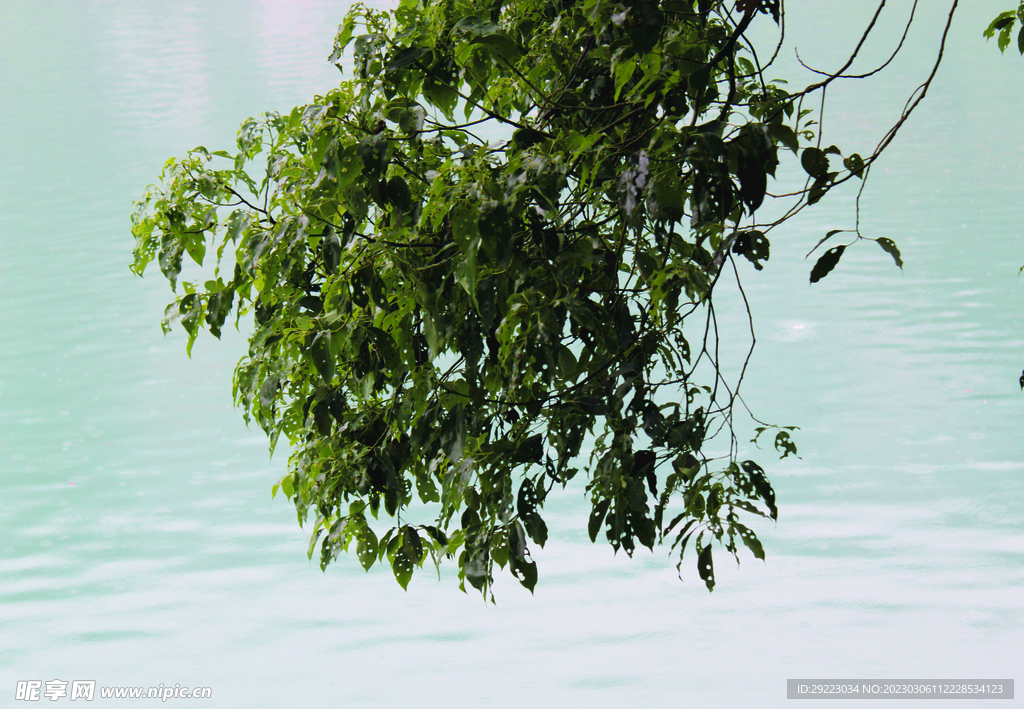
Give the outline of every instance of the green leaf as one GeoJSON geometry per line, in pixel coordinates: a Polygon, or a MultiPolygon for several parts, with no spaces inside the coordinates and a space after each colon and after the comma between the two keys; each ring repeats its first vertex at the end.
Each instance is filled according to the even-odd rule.
{"type": "Polygon", "coordinates": [[[854,153],[843,160],[844,167],[845,167],[854,175],[862,179],[865,166],[863,159],[859,154],[854,153]]]}
{"type": "Polygon", "coordinates": [[[478,227],[479,212],[473,205],[462,204],[453,209],[450,215],[452,227],[452,235],[455,241],[464,257],[458,261],[456,268],[456,280],[471,298],[476,298],[478,268],[477,261],[477,255],[481,242],[478,227]]]}
{"type": "Polygon", "coordinates": [[[387,74],[395,73],[414,63],[428,51],[421,47],[406,47],[396,52],[389,63],[385,70],[387,74]]]}
{"type": "Polygon", "coordinates": [[[505,258],[512,238],[510,216],[506,207],[500,203],[483,211],[480,215],[478,221],[478,232],[481,237],[481,246],[487,259],[493,262],[500,262],[505,258]]]}
{"type": "Polygon", "coordinates": [[[424,552],[422,541],[414,527],[410,526],[406,526],[404,530],[403,539],[403,550],[407,557],[418,563],[422,559],[424,552]]]}
{"type": "Polygon", "coordinates": [[[656,201],[662,207],[669,210],[669,218],[675,220],[682,218],[685,208],[684,194],[679,176],[674,170],[662,173],[655,178],[653,185],[653,189],[656,201]]]}
{"type": "Polygon", "coordinates": [[[399,113],[397,122],[402,131],[411,136],[418,134],[423,128],[426,116],[424,109],[418,104],[405,109],[399,113]]]}
{"type": "Polygon", "coordinates": [[[514,64],[523,52],[515,42],[505,34],[499,33],[494,33],[475,38],[471,43],[481,45],[496,55],[510,64],[514,64]]]}
{"type": "Polygon", "coordinates": [[[378,540],[372,529],[364,523],[357,535],[358,542],[356,552],[358,558],[363,568],[367,571],[371,568],[377,559],[377,555],[379,550],[378,540]]]}
{"type": "Polygon", "coordinates": [[[605,136],[601,133],[592,133],[588,135],[582,134],[572,129],[566,136],[567,147],[571,150],[573,159],[576,159],[590,149],[591,147],[605,136]]]}
{"type": "MultiPolygon", "coordinates": [[[[543,439],[541,434],[536,434],[525,439],[517,448],[511,459],[517,463],[535,463],[541,460],[543,453],[543,439]]],[[[526,504],[534,506],[537,499],[536,495],[533,491],[532,483],[528,480],[524,480],[523,485],[520,491],[520,499],[523,499],[524,494],[523,490],[528,490],[526,499],[528,500],[526,504]]]]}
{"type": "Polygon", "coordinates": [[[488,563],[486,548],[477,547],[471,548],[467,545],[467,549],[460,557],[460,562],[465,577],[475,589],[482,591],[489,584],[488,563]]]}
{"type": "Polygon", "coordinates": [[[525,150],[539,143],[549,139],[549,136],[542,132],[529,128],[522,128],[514,131],[512,139],[514,144],[520,149],[525,150]]]}
{"type": "Polygon", "coordinates": [[[569,347],[562,347],[558,352],[558,362],[559,374],[568,381],[573,381],[579,376],[579,368],[577,359],[569,347]]]}
{"type": "Polygon", "coordinates": [[[434,480],[426,471],[421,474],[418,472],[415,479],[416,483],[417,492],[422,502],[426,503],[433,502],[440,502],[440,497],[434,480]]]}
{"type": "Polygon", "coordinates": [[[760,261],[768,261],[770,253],[770,244],[763,232],[755,230],[738,233],[732,245],[733,252],[742,255],[752,263],[757,270],[762,270],[763,266],[760,261]]]}
{"type": "Polygon", "coordinates": [[[331,341],[332,335],[330,331],[320,331],[314,338],[310,347],[310,355],[317,370],[325,382],[329,383],[334,379],[335,369],[334,358],[331,351],[331,341]]]}
{"type": "Polygon", "coordinates": [[[628,14],[630,38],[634,49],[638,54],[643,55],[652,51],[659,41],[664,21],[664,15],[659,8],[657,0],[633,0],[628,14]]]}
{"type": "Polygon", "coordinates": [[[501,32],[500,26],[489,20],[474,15],[465,17],[455,24],[452,31],[458,33],[471,37],[479,37],[501,32]]]}
{"type": "Polygon", "coordinates": [[[765,561],[765,554],[761,543],[753,531],[742,524],[737,522],[733,522],[733,527],[739,531],[741,540],[757,559],[765,561]]]}
{"type": "Polygon", "coordinates": [[[189,255],[198,265],[202,266],[205,257],[206,247],[206,241],[203,234],[190,235],[184,242],[184,246],[186,251],[189,255]]]}
{"type": "MultiPolygon", "coordinates": [[[[523,480],[518,494],[517,505],[517,510],[519,517],[531,539],[543,548],[546,542],[548,531],[545,523],[538,512],[541,500],[533,481],[527,478],[523,480]]],[[[543,485],[543,481],[538,481],[537,485],[543,485]]]]}
{"type": "Polygon", "coordinates": [[[519,580],[522,585],[533,593],[537,579],[537,572],[536,563],[531,560],[526,545],[526,541],[522,525],[518,521],[509,527],[508,536],[509,549],[508,560],[511,572],[519,580]]]}
{"type": "Polygon", "coordinates": [[[318,402],[313,409],[313,413],[314,427],[320,435],[326,437],[330,435],[332,430],[332,420],[329,409],[326,402],[318,402]]]}
{"type": "Polygon", "coordinates": [[[801,157],[801,164],[808,175],[819,180],[825,177],[828,172],[829,166],[829,159],[823,151],[817,148],[809,147],[803,150],[801,157]]]}
{"type": "Polygon", "coordinates": [[[401,536],[394,534],[398,529],[393,527],[385,532],[379,541],[377,555],[378,561],[383,561],[386,555],[390,565],[397,551],[401,536]]]}
{"type": "Polygon", "coordinates": [[[815,283],[819,281],[832,271],[839,261],[847,246],[843,245],[831,249],[821,256],[811,271],[810,282],[815,283]]]}
{"type": "Polygon", "coordinates": [[[335,39],[334,49],[331,55],[329,56],[328,61],[335,62],[339,60],[342,53],[351,40],[355,24],[355,18],[350,15],[340,27],[335,39]]]}
{"type": "Polygon", "coordinates": [[[405,591],[414,572],[414,563],[405,553],[404,547],[395,554],[391,563],[393,572],[396,580],[405,591]]]}
{"type": "Polygon", "coordinates": [[[307,557],[311,559],[315,550],[317,542],[324,531],[322,524],[323,520],[319,520],[311,535],[307,550],[307,557]]]}
{"type": "Polygon", "coordinates": [[[526,588],[533,594],[537,581],[537,567],[535,561],[520,561],[510,558],[509,563],[510,567],[522,586],[526,588]]]}
{"type": "Polygon", "coordinates": [[[508,564],[510,555],[509,536],[508,530],[497,530],[491,539],[490,546],[490,554],[493,561],[499,565],[502,569],[508,564]]]}
{"type": "Polygon", "coordinates": [[[791,434],[787,431],[779,431],[776,435],[774,446],[776,450],[782,453],[781,458],[786,458],[789,454],[797,455],[797,449],[796,445],[791,438],[791,434]]]}
{"type": "Polygon", "coordinates": [[[278,374],[270,374],[262,385],[259,394],[259,401],[262,407],[270,409],[275,401],[279,380],[278,374]]]}
{"type": "Polygon", "coordinates": [[[850,230],[835,229],[830,231],[821,239],[820,239],[807,255],[808,256],[812,253],[821,245],[826,241],[836,234],[845,232],[850,230]]]}
{"type": "MultiPolygon", "coordinates": [[[[827,191],[827,179],[816,179],[808,191],[807,196],[807,205],[813,205],[820,201],[827,191]]],[[[830,175],[834,173],[827,173],[830,175]]]]}
{"type": "Polygon", "coordinates": [[[444,532],[432,525],[425,525],[423,528],[428,534],[435,545],[440,550],[445,550],[449,542],[444,532]]]}
{"type": "Polygon", "coordinates": [[[986,38],[990,38],[994,35],[996,31],[1002,30],[1013,25],[1016,15],[1013,11],[1004,11],[997,16],[983,33],[986,38]]]}
{"type": "Polygon", "coordinates": [[[466,204],[460,204],[451,210],[450,215],[452,230],[452,235],[461,252],[467,255],[472,249],[472,245],[479,237],[478,225],[479,211],[474,205],[466,204]]]}
{"type": "MultiPolygon", "coordinates": [[[[235,288],[224,288],[215,292],[209,296],[207,304],[207,311],[205,321],[210,331],[215,337],[220,338],[221,333],[221,329],[231,309],[235,293],[235,288]]],[[[207,281],[207,286],[211,283],[207,281]]]]}
{"type": "Polygon", "coordinates": [[[892,256],[897,266],[902,270],[903,266],[903,262],[901,258],[901,254],[894,241],[888,238],[882,238],[875,239],[881,248],[892,256]]]}
{"type": "Polygon", "coordinates": [[[751,156],[742,156],[738,161],[737,176],[740,183],[739,197],[748,207],[751,214],[762,205],[767,191],[767,175],[766,166],[751,156]]]}
{"type": "Polygon", "coordinates": [[[597,536],[600,530],[611,501],[610,499],[606,498],[594,505],[588,523],[588,532],[592,542],[596,542],[597,536]]]}
{"type": "Polygon", "coordinates": [[[741,464],[742,469],[749,475],[751,480],[758,495],[765,503],[769,509],[773,520],[777,519],[778,515],[778,511],[775,501],[775,493],[762,468],[754,462],[748,460],[741,464]]]}
{"type": "Polygon", "coordinates": [[[337,234],[331,231],[324,240],[323,248],[324,268],[329,275],[336,275],[341,261],[342,251],[340,240],[337,234]]]}
{"type": "MultiPolygon", "coordinates": [[[[365,163],[358,153],[358,146],[350,145],[339,149],[333,155],[333,168],[338,187],[343,188],[352,184],[361,173],[365,163]]],[[[329,177],[332,169],[327,167],[329,177]]]]}
{"type": "Polygon", "coordinates": [[[797,136],[793,129],[786,125],[781,123],[777,123],[768,125],[769,132],[773,139],[795,153],[799,153],[799,141],[797,136]]]}
{"type": "Polygon", "coordinates": [[[712,554],[712,548],[710,543],[701,549],[698,558],[697,564],[700,577],[704,581],[706,586],[709,591],[713,591],[715,583],[712,554]]]}
{"type": "Polygon", "coordinates": [[[636,67],[636,57],[631,57],[619,63],[614,67],[614,95],[615,101],[619,100],[621,92],[625,85],[631,78],[636,67]]]}
{"type": "Polygon", "coordinates": [[[509,558],[514,560],[525,561],[527,558],[528,552],[524,530],[521,522],[517,520],[509,526],[508,531],[509,558]]]}
{"type": "Polygon", "coordinates": [[[452,120],[452,116],[453,110],[457,103],[459,97],[458,92],[452,85],[447,82],[439,80],[432,76],[426,78],[423,85],[423,89],[424,97],[432,104],[441,110],[448,120],[452,120]]]}
{"type": "Polygon", "coordinates": [[[1000,52],[1004,52],[1009,45],[1011,36],[1012,19],[1011,22],[1005,24],[1000,30],[997,42],[1000,52]]]}
{"type": "Polygon", "coordinates": [[[399,213],[408,213],[412,205],[411,193],[407,183],[402,177],[396,175],[388,180],[387,187],[390,202],[399,213]]]}

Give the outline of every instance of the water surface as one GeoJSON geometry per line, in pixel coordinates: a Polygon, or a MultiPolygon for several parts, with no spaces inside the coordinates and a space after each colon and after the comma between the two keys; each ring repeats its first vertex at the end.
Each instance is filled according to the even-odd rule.
{"type": "MultiPolygon", "coordinates": [[[[12,693],[18,679],[96,679],[101,686],[210,685],[216,707],[284,707],[312,701],[338,706],[450,707],[459,702],[492,706],[782,706],[787,677],[1014,677],[1024,650],[1024,443],[1024,398],[1017,383],[1023,364],[1021,198],[1023,191],[1020,84],[1024,61],[983,42],[979,32],[1002,5],[983,1],[964,5],[933,92],[876,169],[862,200],[862,230],[897,240],[907,266],[901,273],[874,243],[850,249],[833,275],[811,288],[804,253],[829,229],[851,226],[852,194],[815,207],[774,237],[766,271],[740,270],[753,305],[758,343],[745,394],[760,418],[799,426],[800,456],[770,466],[780,502],[780,523],[760,526],[768,561],[718,562],[719,589],[710,595],[688,567],[681,583],[665,552],[617,558],[586,540],[582,490],[572,488],[552,505],[550,545],[535,553],[542,577],[535,597],[502,578],[495,608],[424,572],[403,592],[384,571],[364,572],[346,558],[325,573],[305,559],[306,538],[286,500],[270,500],[270,487],[284,471],[284,455],[269,461],[261,431],[247,430],[230,401],[230,370],[245,348],[242,335],[200,339],[188,360],[181,331],[163,339],[157,321],[169,294],[155,272],[141,281],[128,273],[130,206],[168,158],[196,145],[230,147],[241,119],[268,109],[287,110],[338,81],[325,56],[346,6],[322,0],[200,3],[141,0],[5,0],[0,9],[0,514],[0,690],[12,693]]],[[[929,67],[941,18],[929,5],[903,56],[874,85],[833,91],[827,122],[831,140],[865,153],[929,67]]],[[[791,31],[806,61],[832,67],[845,44],[834,38],[865,11],[828,1],[811,18],[791,9],[791,31]]],[[[742,338],[743,319],[737,303],[722,305],[727,335],[742,338]]]]}

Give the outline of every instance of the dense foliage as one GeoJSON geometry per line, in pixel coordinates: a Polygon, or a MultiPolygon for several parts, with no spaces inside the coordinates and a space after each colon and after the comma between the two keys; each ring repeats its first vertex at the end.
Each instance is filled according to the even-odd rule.
{"type": "MultiPolygon", "coordinates": [[[[627,552],[669,541],[681,559],[691,540],[700,578],[713,589],[712,542],[736,555],[742,545],[763,560],[762,546],[742,515],[777,518],[776,496],[760,464],[740,458],[734,421],[742,372],[729,378],[720,368],[713,292],[769,260],[771,231],[842,182],[863,177],[928,88],[928,77],[894,127],[867,157],[823,145],[805,100],[846,75],[875,19],[844,66],[797,92],[766,77],[779,47],[755,48],[747,37],[756,23],[779,29],[786,19],[780,0],[579,0],[451,0],[429,4],[405,0],[392,14],[354,6],[338,33],[332,61],[353,44],[354,78],[286,115],[268,114],[242,124],[235,153],[197,149],[165,166],[160,185],[149,189],[134,215],[136,274],[155,258],[172,286],[184,290],[166,310],[165,329],[180,321],[192,343],[203,327],[218,336],[229,316],[253,315],[254,333],[233,378],[236,402],[268,433],[272,450],[283,433],[293,452],[279,488],[293,501],[324,567],[352,546],[364,568],[386,559],[403,588],[424,560],[457,559],[460,577],[486,595],[499,566],[532,591],[538,576],[528,546],[546,544],[543,507],[550,490],[580,478],[592,504],[588,532],[627,552]],[[796,160],[808,178],[772,223],[756,220],[781,160],[796,160]],[[186,257],[213,273],[177,284],[186,257]],[[380,538],[368,516],[392,521],[380,538]]],[[[822,241],[847,232],[853,240],[824,252],[810,273],[812,283],[828,274],[850,244],[866,239],[856,229],[831,231],[822,241]]],[[[782,455],[796,452],[788,429],[762,425],[782,455]]],[[[902,265],[895,243],[874,239],[902,265]]]]}

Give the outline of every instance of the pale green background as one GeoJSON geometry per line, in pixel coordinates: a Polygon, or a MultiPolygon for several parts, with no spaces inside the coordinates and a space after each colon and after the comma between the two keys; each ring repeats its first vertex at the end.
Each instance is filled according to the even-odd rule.
{"type": "MultiPolygon", "coordinates": [[[[963,2],[943,67],[929,97],[873,173],[861,207],[864,234],[896,239],[907,264],[902,274],[874,243],[859,244],[825,281],[809,288],[804,253],[828,230],[852,225],[850,192],[810,209],[775,237],[765,273],[742,267],[760,338],[745,396],[760,418],[799,426],[800,459],[776,463],[761,451],[779,495],[780,523],[759,525],[768,563],[745,557],[741,569],[718,558],[718,590],[709,596],[688,562],[682,584],[664,550],[630,559],[587,541],[581,486],[552,503],[549,548],[535,551],[541,577],[535,598],[505,577],[497,584],[497,608],[421,572],[404,593],[385,571],[364,572],[350,558],[323,572],[305,559],[306,539],[286,501],[269,498],[286,456],[269,461],[260,430],[247,431],[230,401],[230,372],[245,343],[233,330],[221,342],[202,337],[187,360],[181,331],[163,339],[157,322],[170,293],[155,271],[142,281],[129,275],[131,205],[167,159],[199,144],[230,148],[240,120],[266,109],[285,110],[329,88],[339,75],[325,61],[344,3],[303,1],[5,0],[0,6],[0,676],[0,705],[12,705],[16,680],[95,679],[100,686],[211,685],[211,707],[390,706],[782,707],[787,677],[1014,677],[1020,667],[1024,613],[1024,398],[1016,382],[1024,365],[1022,201],[1021,58],[984,42],[980,30],[1009,2],[963,2]]],[[[930,66],[944,9],[927,1],[902,57],[869,84],[836,86],[826,120],[829,141],[866,154],[930,66]]],[[[790,3],[790,32],[806,61],[836,67],[869,9],[867,3],[790,3]]],[[[909,7],[902,1],[860,67],[867,68],[891,46],[894,23],[909,7]]],[[[742,313],[722,302],[727,337],[742,337],[742,313]]],[[[792,75],[790,52],[778,75],[792,75]]]]}

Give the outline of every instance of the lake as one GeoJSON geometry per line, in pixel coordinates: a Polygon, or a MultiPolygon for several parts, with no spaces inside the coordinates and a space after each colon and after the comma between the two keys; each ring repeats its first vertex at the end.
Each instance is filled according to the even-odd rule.
{"type": "MultiPolygon", "coordinates": [[[[755,451],[777,488],[779,522],[757,525],[767,562],[743,556],[740,568],[719,556],[716,591],[709,595],[687,561],[681,583],[666,549],[629,558],[588,542],[582,484],[550,503],[551,540],[535,553],[541,577],[534,597],[506,576],[497,582],[495,607],[424,570],[404,593],[387,571],[343,558],[324,573],[304,556],[308,539],[286,499],[271,500],[270,487],[285,472],[286,454],[268,460],[265,438],[231,406],[231,369],[246,348],[244,336],[226,328],[223,341],[200,337],[189,360],[180,328],[164,339],[158,321],[170,294],[155,269],[142,281],[129,274],[131,206],[169,158],[197,145],[230,149],[241,120],[266,110],[288,110],[339,81],[326,56],[347,4],[322,0],[178,0],[5,0],[0,10],[0,529],[0,696],[11,697],[19,680],[95,680],[99,686],[209,686],[214,707],[389,706],[773,707],[786,705],[786,678],[1013,678],[1024,655],[1024,401],[1018,382],[1024,363],[1023,137],[1021,130],[1023,60],[1012,47],[1003,55],[980,35],[993,16],[1013,3],[978,0],[961,6],[940,73],[928,96],[874,170],[861,203],[861,232],[898,242],[905,269],[869,241],[850,249],[830,277],[809,287],[807,251],[829,230],[852,226],[852,191],[814,206],[772,237],[772,257],[763,273],[742,268],[759,338],[744,395],[760,419],[798,426],[799,460],[755,451]]],[[[826,139],[867,155],[931,66],[945,10],[927,2],[898,59],[880,76],[830,89],[826,139]]],[[[790,10],[788,36],[814,66],[837,67],[871,8],[831,0],[790,10]]],[[[890,51],[910,4],[898,2],[864,57],[865,70],[890,51]]],[[[737,303],[722,299],[724,333],[741,337],[744,322],[737,303]]],[[[786,54],[778,75],[793,75],[794,59],[786,54]]]]}

